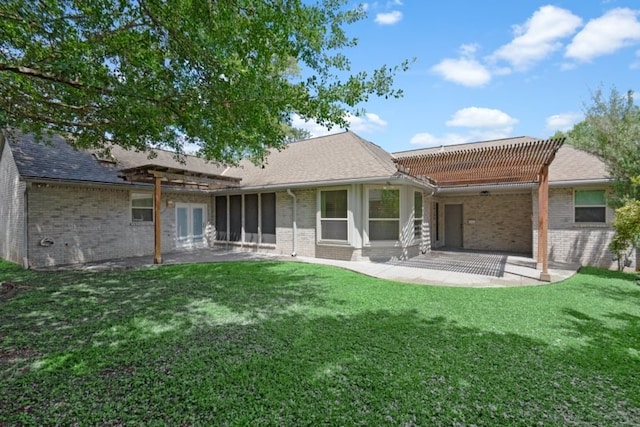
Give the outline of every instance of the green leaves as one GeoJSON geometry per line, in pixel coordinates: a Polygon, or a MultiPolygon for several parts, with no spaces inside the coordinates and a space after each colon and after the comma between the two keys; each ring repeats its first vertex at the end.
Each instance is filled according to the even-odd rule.
{"type": "Polygon", "coordinates": [[[610,173],[616,180],[616,197],[612,200],[615,206],[621,206],[624,198],[632,196],[631,177],[640,175],[640,109],[634,102],[633,91],[621,94],[613,87],[607,99],[601,90],[597,90],[592,96],[592,104],[586,108],[585,120],[579,123],[568,133],[569,143],[596,155],[604,161],[610,173]]]}
{"type": "Polygon", "coordinates": [[[282,125],[295,113],[322,123],[344,125],[347,113],[358,114],[357,105],[367,100],[370,95],[390,97],[402,96],[393,86],[393,75],[406,69],[407,64],[350,74],[351,65],[345,50],[358,42],[348,36],[343,27],[365,17],[363,9],[347,10],[345,0],[322,0],[315,4],[294,0],[255,1],[247,0],[204,2],[189,0],[49,0],[38,2],[7,0],[0,7],[0,108],[1,126],[39,133],[44,130],[73,136],[72,141],[80,147],[99,147],[112,143],[128,148],[144,149],[150,145],[175,149],[180,154],[183,142],[199,143],[203,157],[234,163],[244,156],[260,160],[269,148],[282,148],[288,133],[282,125]],[[299,79],[293,70],[303,70],[305,78],[299,79]]]}

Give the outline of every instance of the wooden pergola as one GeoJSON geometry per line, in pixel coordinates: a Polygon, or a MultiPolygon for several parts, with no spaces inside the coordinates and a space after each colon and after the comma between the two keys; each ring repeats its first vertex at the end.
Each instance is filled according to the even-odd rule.
{"type": "Polygon", "coordinates": [[[405,156],[393,159],[399,170],[415,177],[432,179],[439,187],[457,187],[479,185],[538,182],[538,262],[541,266],[541,280],[550,280],[548,268],[548,168],[558,150],[564,144],[564,138],[559,139],[539,140],[516,143],[428,153],[405,156]]]}
{"type": "Polygon", "coordinates": [[[190,171],[191,170],[160,166],[161,165],[148,164],[120,170],[120,175],[128,181],[137,182],[154,183],[154,264],[162,264],[161,245],[161,217],[160,213],[161,199],[161,190],[162,184],[195,189],[205,191],[217,189],[235,187],[239,186],[240,178],[231,177],[214,174],[190,171]]]}

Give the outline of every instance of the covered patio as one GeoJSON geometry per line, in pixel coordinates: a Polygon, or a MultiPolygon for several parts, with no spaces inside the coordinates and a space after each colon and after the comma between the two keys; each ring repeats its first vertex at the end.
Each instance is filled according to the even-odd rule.
{"type": "MultiPolygon", "coordinates": [[[[436,197],[457,194],[461,194],[457,205],[449,205],[452,213],[444,213],[444,234],[450,236],[455,235],[456,247],[463,249],[479,249],[479,247],[467,246],[463,243],[464,227],[476,225],[476,220],[468,218],[465,223],[462,212],[464,200],[469,201],[471,197],[489,196],[494,190],[498,192],[520,190],[524,195],[537,187],[538,200],[537,251],[529,246],[525,248],[519,247],[520,251],[531,249],[531,253],[537,253],[536,266],[539,270],[538,276],[540,280],[551,281],[548,257],[548,209],[549,187],[549,166],[565,139],[531,140],[526,138],[521,141],[508,143],[497,141],[471,148],[442,147],[438,149],[420,150],[402,153],[394,159],[399,170],[412,176],[433,181],[437,186],[436,197]],[[459,205],[458,212],[452,210],[459,205]]],[[[530,227],[528,219],[531,215],[526,212],[521,212],[525,215],[518,220],[521,227],[511,233],[515,237],[525,234],[530,239],[533,232],[531,228],[527,231],[522,227],[530,227]]],[[[494,214],[520,210],[526,205],[531,209],[530,196],[528,202],[522,200],[511,205],[504,205],[494,209],[494,214]]],[[[477,228],[474,235],[476,242],[483,239],[479,232],[484,233],[484,238],[504,239],[486,227],[477,228]]],[[[438,222],[440,218],[436,207],[434,230],[437,236],[439,229],[438,222]]],[[[482,250],[491,248],[484,246],[482,250]]],[[[494,242],[493,249],[497,246],[494,242]]]]}

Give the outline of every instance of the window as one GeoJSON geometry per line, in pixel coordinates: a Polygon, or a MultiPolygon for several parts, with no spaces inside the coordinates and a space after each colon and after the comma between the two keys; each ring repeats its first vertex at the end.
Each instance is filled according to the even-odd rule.
{"type": "Polygon", "coordinates": [[[589,222],[602,223],[606,222],[606,211],[605,190],[576,190],[574,194],[575,222],[589,222]]]}
{"type": "Polygon", "coordinates": [[[242,233],[242,195],[233,195],[229,197],[229,230],[230,232],[229,237],[229,241],[241,241],[242,233]]]}
{"type": "Polygon", "coordinates": [[[152,194],[144,193],[131,193],[131,216],[132,222],[153,222],[154,218],[154,203],[152,194]]]}
{"type": "Polygon", "coordinates": [[[254,243],[258,243],[259,239],[258,229],[259,219],[258,198],[258,194],[247,194],[244,196],[245,210],[245,242],[254,243]]]}
{"type": "Polygon", "coordinates": [[[260,195],[261,205],[261,242],[263,243],[276,244],[276,193],[264,193],[260,195]]]}
{"type": "Polygon", "coordinates": [[[325,240],[348,241],[348,191],[346,190],[338,190],[320,191],[320,239],[325,240]]]}
{"type": "Polygon", "coordinates": [[[276,228],[275,224],[276,214],[275,193],[263,193],[261,194],[253,194],[222,196],[215,197],[215,211],[216,241],[223,241],[253,243],[263,243],[276,244],[276,228]]]}
{"type": "Polygon", "coordinates": [[[423,212],[423,203],[422,192],[414,192],[414,239],[422,239],[423,212]]]}
{"type": "Polygon", "coordinates": [[[227,196],[219,196],[215,198],[215,216],[216,240],[221,241],[227,241],[227,196]]]}
{"type": "Polygon", "coordinates": [[[368,213],[368,223],[369,241],[394,241],[399,240],[399,232],[400,226],[399,213],[399,190],[381,189],[370,189],[368,193],[368,202],[369,206],[368,213]]]}
{"type": "Polygon", "coordinates": [[[435,240],[438,241],[440,240],[439,235],[439,203],[436,202],[435,205],[435,210],[434,215],[435,219],[434,224],[435,222],[435,240]]]}

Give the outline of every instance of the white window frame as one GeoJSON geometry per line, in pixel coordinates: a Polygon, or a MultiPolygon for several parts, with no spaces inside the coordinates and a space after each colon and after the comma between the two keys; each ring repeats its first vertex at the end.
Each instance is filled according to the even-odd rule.
{"type": "Polygon", "coordinates": [[[424,204],[424,193],[418,190],[414,190],[413,195],[412,204],[413,202],[413,215],[414,233],[413,237],[415,241],[422,241],[423,237],[424,213],[425,213],[424,204]],[[421,200],[421,205],[422,215],[418,218],[416,215],[416,206],[415,202],[416,194],[420,194],[421,200]]]}
{"type": "Polygon", "coordinates": [[[364,191],[365,195],[363,208],[364,214],[365,244],[368,246],[388,246],[392,245],[394,246],[399,245],[402,234],[401,226],[402,224],[403,210],[402,189],[397,186],[365,186],[364,191]],[[375,218],[373,219],[369,218],[369,195],[371,190],[390,190],[397,191],[399,199],[398,218],[375,218]],[[398,224],[398,240],[370,240],[369,222],[372,221],[384,221],[397,220],[398,224]]]}
{"type": "Polygon", "coordinates": [[[131,223],[142,224],[151,224],[154,222],[155,214],[155,200],[153,193],[139,192],[130,192],[130,217],[131,223]],[[134,218],[133,209],[147,209],[151,211],[151,221],[142,220],[138,220],[134,218]],[[152,203],[152,207],[133,207],[133,200],[139,200],[141,199],[151,199],[152,203]]]}
{"type": "Polygon", "coordinates": [[[573,190],[572,198],[573,210],[573,223],[578,225],[601,224],[607,224],[607,191],[602,188],[577,188],[573,190]],[[580,205],[576,204],[576,193],[580,191],[602,191],[604,196],[604,200],[605,200],[603,205],[580,205]],[[604,208],[604,221],[591,222],[584,221],[576,222],[576,208],[604,208]]]}
{"type": "Polygon", "coordinates": [[[342,186],[340,187],[326,187],[318,189],[317,194],[317,213],[316,218],[317,240],[317,244],[327,244],[350,245],[352,235],[351,226],[352,221],[351,218],[352,214],[351,205],[351,192],[350,187],[342,186]],[[346,191],[347,210],[347,214],[345,218],[322,218],[322,192],[332,192],[335,191],[346,191]],[[322,239],[322,221],[344,221],[346,224],[347,236],[347,240],[329,239],[322,239]]]}

